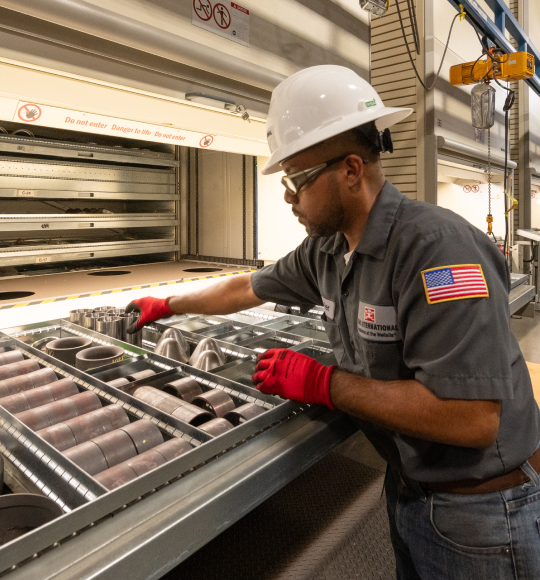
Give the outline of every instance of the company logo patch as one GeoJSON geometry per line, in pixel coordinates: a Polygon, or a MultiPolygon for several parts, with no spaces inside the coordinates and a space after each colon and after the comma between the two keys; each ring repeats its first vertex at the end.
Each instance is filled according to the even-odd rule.
{"type": "Polygon", "coordinates": [[[377,104],[375,99],[366,102],[366,107],[369,108],[375,106],[377,104]]]}
{"type": "Polygon", "coordinates": [[[371,322],[375,323],[376,321],[375,310],[371,308],[366,307],[364,310],[364,320],[367,322],[371,322]]]}
{"type": "Polygon", "coordinates": [[[374,342],[397,342],[403,339],[397,321],[397,315],[393,306],[387,306],[371,305],[360,301],[359,306],[357,325],[357,330],[360,336],[365,339],[374,342]]]}
{"type": "Polygon", "coordinates": [[[434,304],[442,302],[473,298],[486,298],[490,296],[481,265],[467,264],[435,268],[426,270],[421,273],[428,304],[434,304]]]}

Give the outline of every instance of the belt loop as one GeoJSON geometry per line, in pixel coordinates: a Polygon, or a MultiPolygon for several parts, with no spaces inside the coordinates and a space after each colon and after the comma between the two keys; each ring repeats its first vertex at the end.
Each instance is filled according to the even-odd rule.
{"type": "Polygon", "coordinates": [[[526,491],[537,486],[540,482],[540,476],[531,465],[528,460],[521,465],[520,468],[529,478],[529,481],[522,485],[522,490],[526,491]]]}

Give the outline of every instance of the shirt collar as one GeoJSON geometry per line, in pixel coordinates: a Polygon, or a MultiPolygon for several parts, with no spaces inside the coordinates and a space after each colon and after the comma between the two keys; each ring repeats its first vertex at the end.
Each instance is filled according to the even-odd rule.
{"type": "MultiPolygon", "coordinates": [[[[390,182],[386,181],[373,206],[368,217],[367,223],[359,243],[355,249],[356,253],[366,254],[378,259],[384,259],[390,232],[393,225],[398,208],[404,197],[390,182]]],[[[329,254],[335,255],[340,249],[346,241],[344,234],[338,233],[330,237],[321,246],[320,251],[329,254]]]]}

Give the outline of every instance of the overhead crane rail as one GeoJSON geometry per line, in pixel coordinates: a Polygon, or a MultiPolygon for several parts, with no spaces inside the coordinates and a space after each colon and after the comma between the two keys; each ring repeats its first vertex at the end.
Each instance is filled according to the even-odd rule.
{"type": "MultiPolygon", "coordinates": [[[[525,51],[533,55],[536,63],[540,63],[540,53],[536,48],[517,20],[503,0],[484,0],[494,14],[495,22],[490,18],[475,0],[448,0],[460,12],[462,7],[477,30],[482,32],[498,47],[510,53],[525,51]],[[506,37],[507,30],[517,44],[517,50],[506,37]]],[[[524,81],[540,96],[540,77],[537,71],[534,76],[524,81]]]]}

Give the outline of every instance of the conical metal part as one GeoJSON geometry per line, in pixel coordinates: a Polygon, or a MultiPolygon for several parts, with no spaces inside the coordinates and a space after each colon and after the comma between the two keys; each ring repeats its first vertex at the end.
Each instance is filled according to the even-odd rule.
{"type": "Polygon", "coordinates": [[[222,366],[218,353],[212,350],[207,350],[200,353],[195,359],[192,364],[194,367],[204,371],[209,371],[215,368],[222,366]]]}
{"type": "Polygon", "coordinates": [[[162,339],[157,344],[154,352],[159,355],[184,363],[188,363],[188,358],[187,354],[183,350],[179,342],[173,338],[168,338],[162,339]]]}
{"type": "Polygon", "coordinates": [[[220,362],[220,366],[226,363],[226,359],[225,355],[217,343],[213,338],[208,337],[201,340],[197,346],[189,360],[189,364],[196,366],[195,361],[198,359],[199,355],[205,351],[212,351],[216,353],[220,362]]]}
{"type": "Polygon", "coordinates": [[[189,346],[185,338],[180,330],[176,328],[169,328],[164,331],[160,339],[160,341],[167,338],[171,338],[175,339],[179,343],[181,347],[188,357],[190,351],[189,346]]]}

